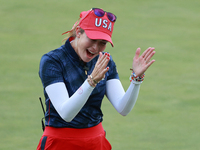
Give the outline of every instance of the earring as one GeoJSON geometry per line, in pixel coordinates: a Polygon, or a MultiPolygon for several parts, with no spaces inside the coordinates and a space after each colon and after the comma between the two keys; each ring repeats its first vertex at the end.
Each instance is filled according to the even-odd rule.
{"type": "MultiPolygon", "coordinates": [[[[79,39],[81,37],[76,37],[79,39]]],[[[80,32],[77,34],[80,35],[80,32]]]]}

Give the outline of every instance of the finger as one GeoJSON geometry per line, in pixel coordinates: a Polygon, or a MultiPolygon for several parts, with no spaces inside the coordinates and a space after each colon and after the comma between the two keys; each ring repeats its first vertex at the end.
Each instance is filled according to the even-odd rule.
{"type": "Polygon", "coordinates": [[[155,61],[156,60],[153,60],[149,62],[146,67],[146,71],[155,61]]]}
{"type": "Polygon", "coordinates": [[[109,71],[109,67],[106,67],[102,72],[103,77],[105,78],[106,71],[107,73],[109,71]]]}
{"type": "Polygon", "coordinates": [[[106,66],[104,65],[106,61],[107,64],[110,59],[110,54],[106,53],[102,56],[101,62],[99,64],[102,66],[106,66]]]}
{"type": "Polygon", "coordinates": [[[101,73],[104,68],[105,70],[106,65],[107,66],[110,59],[110,54],[107,53],[103,54],[101,52],[100,56],[101,55],[100,57],[102,57],[98,59],[98,61],[95,66],[93,73],[92,73],[94,77],[97,76],[101,76],[102,73],[101,73]]]}
{"type": "Polygon", "coordinates": [[[103,61],[105,60],[106,55],[101,52],[99,53],[99,57],[95,65],[95,68],[99,68],[99,66],[101,66],[103,61]]]}
{"type": "Polygon", "coordinates": [[[148,56],[152,53],[155,48],[151,48],[149,49],[148,50],[146,54],[145,53],[144,59],[147,60],[148,56]]]}
{"type": "Polygon", "coordinates": [[[140,54],[141,49],[139,48],[137,48],[134,58],[134,59],[138,59],[140,54]]]}
{"type": "Polygon", "coordinates": [[[99,57],[96,63],[97,65],[101,60],[103,55],[102,52],[99,52],[99,57]]]}
{"type": "Polygon", "coordinates": [[[146,59],[146,62],[149,62],[152,57],[153,57],[156,52],[154,51],[152,51],[146,59]]]}
{"type": "Polygon", "coordinates": [[[108,57],[109,56],[110,58],[110,54],[107,53],[107,52],[103,54],[101,51],[101,55],[100,62],[105,61],[106,57],[108,57]]]}
{"type": "Polygon", "coordinates": [[[144,58],[151,48],[150,46],[148,49],[143,52],[141,56],[144,58]]]}
{"type": "Polygon", "coordinates": [[[100,70],[106,69],[105,68],[108,64],[110,60],[110,57],[107,55],[102,61],[99,65],[100,65],[100,70]]]}
{"type": "Polygon", "coordinates": [[[105,75],[105,74],[109,69],[110,68],[105,66],[107,66],[110,59],[108,56],[107,59],[101,61],[103,62],[97,65],[92,73],[93,78],[97,81],[103,80],[102,79],[105,75]]]}

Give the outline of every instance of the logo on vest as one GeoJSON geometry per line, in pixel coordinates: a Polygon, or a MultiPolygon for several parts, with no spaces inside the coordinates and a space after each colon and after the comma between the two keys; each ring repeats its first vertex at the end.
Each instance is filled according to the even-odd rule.
{"type": "Polygon", "coordinates": [[[108,21],[106,19],[102,20],[102,18],[96,18],[95,22],[95,26],[98,27],[103,26],[101,27],[106,28],[111,31],[112,29],[112,23],[110,22],[108,26],[108,21]]]}

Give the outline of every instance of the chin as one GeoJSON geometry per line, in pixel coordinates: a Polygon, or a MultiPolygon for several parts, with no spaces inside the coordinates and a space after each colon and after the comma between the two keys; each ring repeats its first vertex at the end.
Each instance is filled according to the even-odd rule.
{"type": "Polygon", "coordinates": [[[93,58],[92,59],[86,58],[82,58],[82,61],[86,63],[90,62],[93,58]]]}
{"type": "Polygon", "coordinates": [[[84,62],[89,62],[97,56],[98,55],[91,57],[86,56],[86,57],[82,59],[84,62]]]}

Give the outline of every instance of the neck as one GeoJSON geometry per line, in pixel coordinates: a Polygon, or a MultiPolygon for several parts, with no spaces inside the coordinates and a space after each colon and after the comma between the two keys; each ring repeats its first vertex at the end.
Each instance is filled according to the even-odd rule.
{"type": "Polygon", "coordinates": [[[70,41],[70,43],[74,50],[77,54],[79,57],[80,61],[81,61],[85,64],[87,64],[83,61],[82,61],[79,55],[78,50],[77,44],[78,40],[77,36],[75,39],[74,37],[74,39],[70,41]]]}
{"type": "Polygon", "coordinates": [[[78,47],[77,49],[77,43],[78,39],[76,37],[74,40],[70,41],[71,45],[77,54],[78,54],[78,49],[77,51],[78,47]]]}

